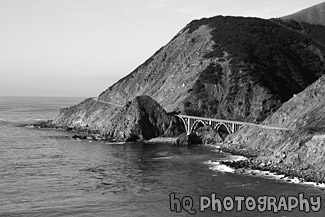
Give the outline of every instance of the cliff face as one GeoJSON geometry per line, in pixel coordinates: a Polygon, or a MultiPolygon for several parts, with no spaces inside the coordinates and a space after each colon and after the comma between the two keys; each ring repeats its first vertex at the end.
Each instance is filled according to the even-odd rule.
{"type": "Polygon", "coordinates": [[[275,165],[279,165],[283,168],[294,169],[304,174],[309,174],[321,181],[325,181],[325,170],[324,166],[325,160],[325,82],[325,75],[317,81],[285,103],[273,114],[262,123],[268,125],[287,127],[290,131],[267,130],[255,127],[245,127],[237,133],[227,138],[229,148],[249,149],[260,154],[257,160],[266,163],[271,162],[275,165]]]}
{"type": "MultiPolygon", "coordinates": [[[[110,87],[99,95],[99,100],[106,101],[123,105],[140,95],[147,95],[153,98],[169,112],[178,110],[185,114],[257,122],[264,120],[268,115],[273,113],[281,104],[289,99],[296,93],[301,91],[325,73],[325,47],[320,41],[287,26],[268,20],[253,18],[227,17],[218,16],[212,18],[193,21],[183,29],[166,45],[131,73],[110,87]]],[[[120,112],[120,108],[108,105],[92,99],[88,99],[78,105],[63,109],[53,122],[55,125],[86,128],[99,131],[104,134],[108,132],[105,126],[120,112]]]]}

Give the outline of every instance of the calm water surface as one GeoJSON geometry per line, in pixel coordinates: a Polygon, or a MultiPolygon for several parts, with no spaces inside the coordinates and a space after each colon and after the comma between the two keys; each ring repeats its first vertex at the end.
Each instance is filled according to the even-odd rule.
{"type": "Polygon", "coordinates": [[[209,160],[228,159],[227,155],[215,152],[208,148],[197,147],[185,148],[177,148],[162,144],[152,145],[146,145],[138,143],[117,144],[101,142],[78,141],[71,139],[71,134],[63,131],[31,129],[19,126],[19,124],[42,119],[51,119],[57,114],[59,109],[80,102],[80,98],[9,97],[0,97],[0,216],[34,217],[55,216],[118,216],[150,216],[154,217],[163,216],[191,216],[186,212],[176,213],[170,211],[169,194],[175,192],[177,197],[192,196],[194,204],[193,209],[197,210],[196,216],[325,216],[325,199],[324,190],[306,186],[284,183],[270,179],[212,171],[205,162],[209,160]],[[275,214],[268,212],[262,213],[245,211],[241,212],[226,212],[218,213],[214,211],[199,212],[199,195],[209,195],[214,192],[221,198],[227,195],[232,196],[239,195],[248,196],[275,195],[273,196],[290,195],[296,196],[301,192],[305,192],[305,197],[314,196],[322,196],[322,209],[319,213],[289,212],[283,212],[275,214]]]}

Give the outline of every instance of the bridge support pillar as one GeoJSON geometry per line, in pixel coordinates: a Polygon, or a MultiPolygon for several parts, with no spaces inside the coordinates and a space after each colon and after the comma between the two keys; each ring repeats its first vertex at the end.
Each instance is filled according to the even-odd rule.
{"type": "Polygon", "coordinates": [[[231,125],[231,134],[235,132],[236,129],[235,128],[236,126],[235,125],[237,124],[233,123],[231,125]]]}
{"type": "Polygon", "coordinates": [[[179,117],[183,122],[185,126],[186,134],[189,135],[190,135],[192,126],[191,125],[191,119],[186,117],[179,117]]]}
{"type": "Polygon", "coordinates": [[[186,132],[187,130],[187,135],[190,135],[191,133],[191,129],[190,118],[188,118],[187,121],[187,127],[186,132]]]}

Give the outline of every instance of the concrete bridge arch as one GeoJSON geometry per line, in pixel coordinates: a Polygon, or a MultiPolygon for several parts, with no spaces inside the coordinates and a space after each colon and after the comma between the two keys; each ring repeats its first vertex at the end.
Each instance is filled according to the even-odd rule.
{"type": "Polygon", "coordinates": [[[220,127],[224,127],[229,135],[239,130],[243,125],[244,124],[238,123],[234,123],[230,121],[224,120],[213,119],[200,117],[181,115],[177,115],[178,118],[180,118],[184,125],[186,130],[187,135],[189,135],[193,133],[197,130],[199,125],[206,126],[210,126],[214,129],[218,131],[220,127]]]}
{"type": "Polygon", "coordinates": [[[203,121],[202,120],[198,120],[196,121],[195,121],[190,131],[190,133],[194,133],[199,127],[200,124],[204,126],[208,125],[203,121]]]}
{"type": "Polygon", "coordinates": [[[270,126],[251,123],[227,120],[216,119],[192,116],[182,115],[176,115],[177,117],[181,119],[181,120],[185,126],[186,131],[187,135],[189,135],[195,131],[198,124],[207,125],[208,125],[218,130],[221,126],[224,126],[228,132],[230,134],[234,133],[240,130],[245,125],[258,127],[271,130],[290,130],[287,128],[270,126]]]}
{"type": "Polygon", "coordinates": [[[219,130],[220,127],[224,127],[229,135],[230,134],[232,133],[231,126],[230,126],[227,124],[220,122],[222,123],[218,123],[214,128],[216,131],[220,131],[219,130]]]}

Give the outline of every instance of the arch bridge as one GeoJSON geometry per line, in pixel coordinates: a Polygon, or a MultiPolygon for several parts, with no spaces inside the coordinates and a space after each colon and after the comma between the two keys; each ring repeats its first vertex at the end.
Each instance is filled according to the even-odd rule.
{"type": "Polygon", "coordinates": [[[197,128],[199,124],[201,124],[205,126],[207,125],[217,130],[222,126],[226,128],[227,132],[230,134],[234,133],[240,130],[243,126],[247,125],[251,126],[255,126],[268,129],[285,130],[289,130],[288,128],[276,127],[245,122],[234,121],[218,119],[200,117],[194,116],[180,115],[176,115],[177,117],[181,119],[185,126],[186,132],[188,136],[192,133],[194,133],[197,128]]]}

